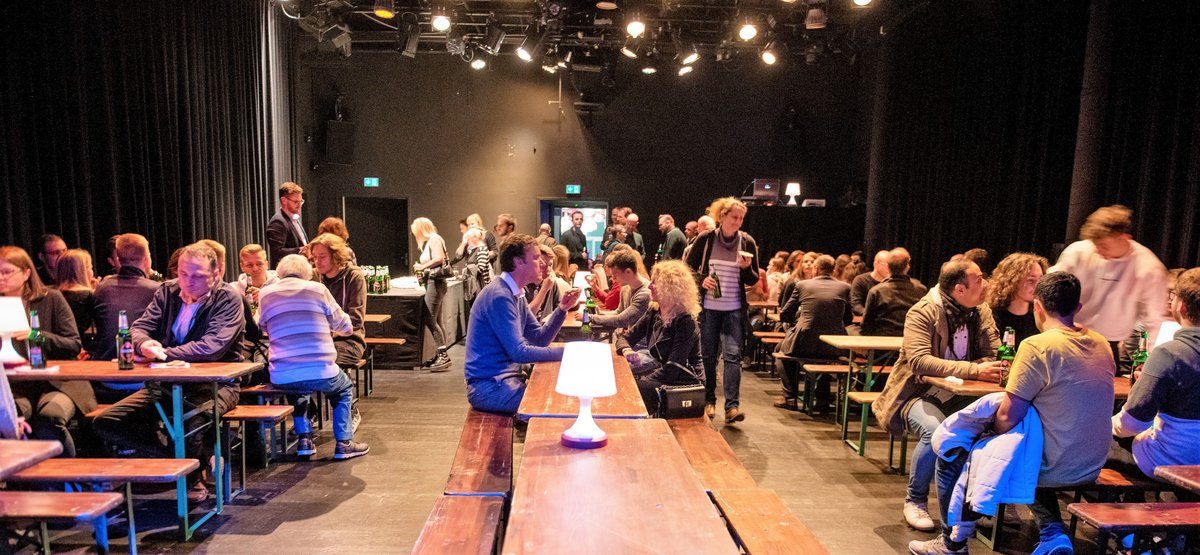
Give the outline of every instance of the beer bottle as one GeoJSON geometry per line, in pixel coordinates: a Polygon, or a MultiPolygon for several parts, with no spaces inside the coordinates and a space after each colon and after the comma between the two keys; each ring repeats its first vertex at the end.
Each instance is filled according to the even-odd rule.
{"type": "Polygon", "coordinates": [[[721,298],[722,296],[719,279],[717,274],[714,269],[709,276],[716,282],[714,287],[711,291],[712,298],[717,299],[721,298]]]}
{"type": "Polygon", "coordinates": [[[598,310],[593,296],[588,296],[585,306],[585,314],[597,314],[598,310]]]}
{"type": "Polygon", "coordinates": [[[389,266],[385,265],[382,273],[384,277],[383,288],[383,293],[390,293],[390,283],[391,279],[390,270],[389,266]]]}
{"type": "Polygon", "coordinates": [[[1132,367],[1130,375],[1130,381],[1131,385],[1136,382],[1136,376],[1148,358],[1147,343],[1147,332],[1143,330],[1140,334],[1139,338],[1138,349],[1130,355],[1132,367]]]}
{"type": "Polygon", "coordinates": [[[580,329],[580,333],[584,336],[589,340],[592,338],[591,335],[592,329],[590,323],[590,318],[589,313],[585,310],[582,315],[581,325],[580,329]]]}
{"type": "Polygon", "coordinates": [[[1015,331],[1013,327],[1006,327],[1003,336],[1002,343],[998,349],[997,354],[999,360],[1008,363],[1006,367],[1001,370],[1002,374],[1000,384],[1001,387],[1006,387],[1009,373],[1009,369],[1015,357],[1016,350],[1015,345],[1015,331]]]}
{"type": "Polygon", "coordinates": [[[426,280],[424,276],[424,271],[421,269],[416,270],[416,275],[419,285],[424,286],[426,285],[426,280]]]}
{"type": "Polygon", "coordinates": [[[134,350],[132,338],[129,327],[126,311],[122,309],[119,313],[119,329],[115,339],[116,343],[118,367],[119,370],[134,370],[134,350]]]}
{"type": "Polygon", "coordinates": [[[32,369],[42,369],[46,368],[46,362],[44,350],[46,342],[45,336],[40,333],[40,325],[38,313],[35,310],[30,312],[31,330],[28,337],[28,358],[29,364],[32,369]]]}
{"type": "Polygon", "coordinates": [[[654,259],[654,263],[658,263],[662,258],[663,254],[663,248],[661,244],[660,244],[657,249],[654,259]]]}

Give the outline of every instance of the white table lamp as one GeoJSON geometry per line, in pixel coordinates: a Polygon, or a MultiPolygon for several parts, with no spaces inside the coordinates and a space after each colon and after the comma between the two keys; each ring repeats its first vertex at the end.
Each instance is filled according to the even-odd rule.
{"type": "Polygon", "coordinates": [[[786,204],[789,206],[796,206],[796,197],[801,194],[800,183],[796,182],[790,182],[786,184],[785,195],[789,196],[789,200],[786,204]]]}
{"type": "Polygon", "coordinates": [[[597,426],[591,412],[591,402],[593,398],[612,396],[616,394],[616,386],[610,346],[606,343],[592,342],[571,342],[566,344],[555,390],[559,394],[579,398],[580,410],[577,418],[573,425],[562,434],[561,442],[565,446],[582,449],[590,449],[602,447],[607,443],[607,434],[597,426]]]}
{"type": "Polygon", "coordinates": [[[0,296],[0,348],[0,361],[5,369],[26,365],[27,361],[14,349],[11,340],[14,335],[29,334],[30,328],[22,299],[18,297],[0,296]]]}

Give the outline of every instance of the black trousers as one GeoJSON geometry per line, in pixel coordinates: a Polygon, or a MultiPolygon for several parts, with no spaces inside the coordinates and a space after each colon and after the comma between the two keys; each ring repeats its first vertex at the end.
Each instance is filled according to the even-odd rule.
{"type": "Polygon", "coordinates": [[[66,426],[77,413],[75,405],[68,395],[43,382],[17,383],[13,388],[13,396],[18,414],[26,419],[32,431],[30,437],[34,439],[59,441],[62,445],[62,457],[76,457],[75,441],[66,426]]]}

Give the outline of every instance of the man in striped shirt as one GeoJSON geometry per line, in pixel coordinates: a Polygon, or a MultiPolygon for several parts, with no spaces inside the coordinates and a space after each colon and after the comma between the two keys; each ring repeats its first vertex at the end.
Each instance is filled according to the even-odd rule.
{"type": "Polygon", "coordinates": [[[269,369],[272,384],[277,388],[295,392],[287,397],[295,408],[294,425],[298,437],[297,456],[310,456],[316,451],[311,438],[311,425],[307,417],[309,406],[309,392],[323,392],[334,404],[333,425],[336,442],[334,459],[342,460],[365,455],[369,450],[369,445],[354,442],[351,415],[353,399],[353,383],[337,364],[332,336],[347,336],[354,332],[350,318],[339,306],[326,287],[320,283],[312,281],[312,267],[302,255],[284,256],[277,268],[278,282],[265,286],[260,292],[260,325],[270,338],[271,355],[269,369]]]}

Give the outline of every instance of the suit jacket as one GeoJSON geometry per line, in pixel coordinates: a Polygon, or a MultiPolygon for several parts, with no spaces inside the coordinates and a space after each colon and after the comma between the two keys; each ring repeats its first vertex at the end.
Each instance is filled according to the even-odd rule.
{"type": "Polygon", "coordinates": [[[288,215],[280,208],[271,218],[266,231],[271,268],[274,268],[283,257],[290,254],[298,254],[305,244],[304,240],[295,229],[288,215]]]}
{"type": "Polygon", "coordinates": [[[570,254],[570,263],[575,264],[582,270],[587,270],[587,243],[586,238],[583,232],[573,227],[560,234],[559,243],[566,247],[570,254]]]}
{"type": "Polygon", "coordinates": [[[639,232],[632,232],[627,235],[626,242],[630,246],[641,255],[645,256],[645,249],[643,237],[639,232]]]}
{"type": "Polygon", "coordinates": [[[850,285],[829,276],[820,276],[798,282],[793,290],[792,295],[781,310],[780,319],[785,322],[794,320],[795,324],[778,348],[782,352],[792,356],[807,358],[836,358],[841,352],[820,340],[819,335],[846,335],[845,326],[851,323],[853,316],[850,306],[850,285]]]}

